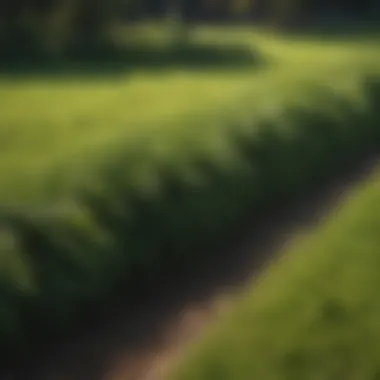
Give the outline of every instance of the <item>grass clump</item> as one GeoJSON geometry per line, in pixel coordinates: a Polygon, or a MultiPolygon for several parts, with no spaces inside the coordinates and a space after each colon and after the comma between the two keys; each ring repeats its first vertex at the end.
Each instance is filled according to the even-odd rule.
{"type": "Polygon", "coordinates": [[[380,372],[380,323],[380,304],[378,294],[380,283],[379,267],[380,227],[380,177],[377,172],[355,195],[347,200],[341,209],[331,215],[327,222],[308,238],[296,242],[238,302],[236,306],[225,319],[221,320],[204,340],[192,348],[184,362],[173,373],[170,379],[195,380],[231,379],[235,380],[262,379],[332,379],[369,380],[376,379],[380,372]]]}

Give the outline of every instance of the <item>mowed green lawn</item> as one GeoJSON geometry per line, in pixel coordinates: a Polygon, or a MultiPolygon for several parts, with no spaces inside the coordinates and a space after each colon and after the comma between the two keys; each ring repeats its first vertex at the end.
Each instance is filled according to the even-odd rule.
{"type": "Polygon", "coordinates": [[[269,63],[264,68],[192,69],[175,69],[159,71],[139,70],[119,74],[112,77],[73,78],[35,77],[13,80],[3,76],[0,80],[0,202],[7,203],[42,202],[69,195],[76,183],[90,181],[93,171],[105,156],[112,154],[118,149],[136,145],[143,137],[151,140],[157,149],[161,149],[168,160],[175,161],[182,153],[181,148],[173,149],[181,140],[184,147],[189,140],[195,145],[206,147],[226,138],[222,127],[218,128],[228,118],[233,121],[256,113],[276,114],[276,109],[286,102],[305,101],[306,89],[305,84],[320,84],[340,88],[355,97],[355,87],[367,72],[380,72],[380,47],[371,41],[325,42],[313,40],[281,38],[243,28],[227,29],[200,28],[193,32],[193,38],[210,42],[245,45],[253,51],[258,51],[269,63]]]}
{"type": "Polygon", "coordinates": [[[203,340],[191,348],[180,367],[176,368],[171,379],[178,380],[329,380],[378,380],[380,375],[380,300],[379,296],[380,282],[380,177],[378,173],[358,191],[346,200],[343,206],[331,215],[328,221],[310,236],[296,241],[287,251],[242,297],[228,315],[219,320],[203,340]]]}
{"type": "Polygon", "coordinates": [[[17,83],[1,83],[0,92],[0,139],[1,143],[0,160],[0,196],[2,200],[30,199],[43,197],[45,182],[50,173],[60,164],[69,165],[74,171],[84,164],[88,164],[93,154],[106,148],[108,144],[121,138],[128,140],[145,133],[153,133],[157,139],[165,138],[167,125],[172,122],[178,123],[180,129],[186,116],[202,109],[207,109],[231,102],[246,86],[241,74],[229,77],[184,73],[171,73],[158,75],[137,73],[132,77],[121,77],[113,81],[99,79],[90,81],[70,80],[61,81],[47,80],[36,80],[17,83]]]}

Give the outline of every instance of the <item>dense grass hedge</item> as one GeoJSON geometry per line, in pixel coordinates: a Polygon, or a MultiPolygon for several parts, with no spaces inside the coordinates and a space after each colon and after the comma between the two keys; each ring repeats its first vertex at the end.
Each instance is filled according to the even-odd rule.
{"type": "Polygon", "coordinates": [[[371,380],[379,378],[380,368],[380,304],[378,294],[380,286],[379,257],[380,237],[380,178],[378,170],[371,179],[356,191],[330,219],[309,237],[295,242],[255,285],[252,290],[242,297],[228,315],[216,325],[203,341],[190,349],[188,355],[173,372],[169,379],[192,380],[237,380],[260,379],[264,380],[303,379],[332,379],[371,380]]]}
{"type": "Polygon", "coordinates": [[[246,128],[227,122],[215,127],[223,129],[222,142],[213,154],[206,150],[202,152],[196,143],[193,148],[189,140],[172,148],[182,150],[180,156],[184,161],[180,173],[177,166],[153,156],[154,140],[144,140],[129,149],[116,149],[113,156],[104,161],[97,174],[98,186],[77,188],[77,198],[72,205],[63,204],[64,214],[56,206],[41,212],[33,210],[2,210],[1,229],[0,346],[9,353],[28,353],[32,344],[44,336],[65,331],[82,319],[85,308],[104,299],[113,290],[125,284],[131,289],[148,283],[153,275],[164,275],[180,266],[196,265],[211,245],[249,210],[259,212],[286,198],[295,196],[380,147],[380,132],[378,108],[380,104],[380,82],[375,78],[368,78],[356,100],[327,89],[310,88],[312,101],[284,108],[276,119],[262,117],[246,128]],[[144,177],[147,165],[150,169],[149,177],[144,177]]]}

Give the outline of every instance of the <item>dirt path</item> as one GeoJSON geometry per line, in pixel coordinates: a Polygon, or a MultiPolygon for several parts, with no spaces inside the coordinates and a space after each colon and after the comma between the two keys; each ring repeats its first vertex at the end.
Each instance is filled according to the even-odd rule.
{"type": "Polygon", "coordinates": [[[226,244],[215,259],[183,277],[174,279],[164,278],[158,287],[131,309],[123,302],[113,308],[107,309],[104,324],[95,328],[91,328],[81,336],[59,348],[51,348],[49,354],[35,361],[33,367],[22,369],[6,376],[0,376],[4,380],[163,380],[165,372],[187,346],[193,340],[218,317],[234,298],[234,294],[239,293],[254,276],[290,243],[295,235],[301,234],[321,223],[331,210],[335,209],[340,202],[347,197],[353,186],[359,184],[374,168],[379,163],[379,158],[371,158],[357,168],[309,194],[305,198],[268,214],[258,222],[247,222],[238,237],[226,244]]]}

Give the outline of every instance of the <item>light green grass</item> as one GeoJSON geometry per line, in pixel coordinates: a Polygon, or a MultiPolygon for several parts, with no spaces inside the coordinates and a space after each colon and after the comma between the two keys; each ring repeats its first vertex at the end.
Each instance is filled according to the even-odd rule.
{"type": "Polygon", "coordinates": [[[217,139],[221,132],[213,127],[227,116],[240,119],[247,109],[252,115],[252,108],[269,113],[284,101],[304,97],[304,82],[327,83],[355,94],[355,85],[362,76],[371,71],[380,71],[380,49],[373,43],[345,42],[326,43],[284,39],[245,29],[222,29],[200,28],[193,32],[193,39],[225,43],[244,44],[264,55],[269,61],[269,67],[262,69],[173,70],[159,73],[138,71],[108,79],[100,77],[91,79],[70,78],[62,79],[32,79],[13,82],[6,78],[0,79],[0,201],[14,203],[46,200],[70,193],[73,185],[79,181],[86,181],[92,168],[96,167],[102,155],[112,153],[115,141],[133,145],[135,140],[148,135],[157,146],[173,147],[180,140],[193,139],[195,134],[198,141],[217,139]]]}
{"type": "Polygon", "coordinates": [[[380,300],[378,295],[380,287],[380,177],[378,173],[367,184],[345,202],[342,208],[333,213],[327,223],[312,235],[296,242],[242,298],[228,316],[218,322],[205,339],[190,350],[189,355],[171,378],[177,380],[335,380],[377,380],[380,374],[380,300]]]}
{"type": "Polygon", "coordinates": [[[19,196],[26,199],[40,196],[38,192],[43,191],[43,181],[56,164],[67,162],[73,166],[80,165],[87,155],[105,147],[111,142],[120,138],[132,139],[136,134],[155,133],[158,139],[162,139],[167,125],[175,119],[180,123],[187,114],[207,107],[211,108],[221,103],[228,103],[241,92],[244,84],[239,75],[227,79],[202,75],[173,73],[165,75],[136,74],[133,78],[122,78],[114,82],[99,81],[90,83],[75,81],[62,83],[35,81],[30,83],[2,84],[0,90],[1,118],[0,126],[2,145],[0,162],[0,184],[2,200],[13,200],[19,196]]]}

